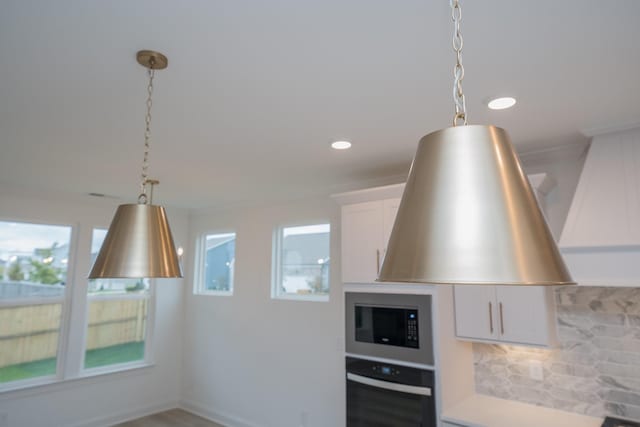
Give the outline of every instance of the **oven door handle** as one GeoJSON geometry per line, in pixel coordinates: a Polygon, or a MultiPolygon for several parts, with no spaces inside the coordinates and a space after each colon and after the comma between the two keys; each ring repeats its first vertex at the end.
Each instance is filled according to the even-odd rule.
{"type": "Polygon", "coordinates": [[[432,396],[432,389],[429,387],[425,387],[401,384],[371,378],[351,373],[347,373],[347,380],[350,380],[359,383],[388,390],[424,396],[432,396]]]}

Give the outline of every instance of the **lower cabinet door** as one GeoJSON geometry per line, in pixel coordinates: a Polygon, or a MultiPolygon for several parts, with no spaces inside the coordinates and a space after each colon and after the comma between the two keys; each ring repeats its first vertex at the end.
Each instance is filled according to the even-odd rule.
{"type": "Polygon", "coordinates": [[[553,288],[539,286],[502,286],[454,285],[456,332],[457,337],[464,340],[479,341],[491,341],[509,344],[519,344],[550,347],[556,343],[555,316],[555,305],[553,288]]]}
{"type": "Polygon", "coordinates": [[[498,313],[498,324],[501,341],[544,346],[552,344],[553,331],[550,329],[555,326],[553,296],[552,291],[546,287],[532,286],[495,286],[498,313]]]}
{"type": "Polygon", "coordinates": [[[455,308],[456,330],[456,335],[461,338],[495,340],[499,338],[496,321],[495,292],[495,286],[465,285],[456,285],[454,288],[455,308]]]}

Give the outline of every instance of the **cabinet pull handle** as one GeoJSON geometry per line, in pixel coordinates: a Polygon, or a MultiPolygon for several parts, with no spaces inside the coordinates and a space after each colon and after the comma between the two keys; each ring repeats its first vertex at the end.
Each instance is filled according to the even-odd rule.
{"type": "Polygon", "coordinates": [[[489,312],[490,328],[490,332],[492,335],[494,331],[493,324],[492,308],[492,304],[490,301],[488,304],[489,308],[489,312]]]}
{"type": "Polygon", "coordinates": [[[376,249],[376,271],[378,275],[380,272],[380,250],[378,249],[376,249]]]}
{"type": "Polygon", "coordinates": [[[504,335],[504,328],[503,309],[503,305],[500,301],[499,305],[500,319],[501,334],[504,335]]]}

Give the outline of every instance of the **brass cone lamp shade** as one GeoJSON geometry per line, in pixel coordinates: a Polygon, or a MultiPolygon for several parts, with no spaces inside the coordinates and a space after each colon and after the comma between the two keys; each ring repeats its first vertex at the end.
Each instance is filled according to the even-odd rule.
{"type": "Polygon", "coordinates": [[[386,282],[412,282],[438,284],[543,285],[560,285],[575,284],[569,274],[506,132],[497,126],[469,125],[448,128],[434,132],[422,138],[412,164],[378,280],[386,282]]]}
{"type": "Polygon", "coordinates": [[[181,268],[164,208],[160,206],[145,204],[125,204],[119,206],[110,226],[103,244],[89,275],[90,279],[103,278],[175,278],[182,277],[181,268]]]}

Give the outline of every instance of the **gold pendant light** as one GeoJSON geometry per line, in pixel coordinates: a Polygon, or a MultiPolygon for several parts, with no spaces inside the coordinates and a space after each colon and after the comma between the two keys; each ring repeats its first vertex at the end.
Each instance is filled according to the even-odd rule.
{"type": "Polygon", "coordinates": [[[453,45],[457,60],[454,70],[454,100],[456,108],[452,127],[434,132],[422,138],[411,167],[378,281],[387,282],[410,282],[436,284],[529,285],[561,285],[574,284],[560,254],[540,208],[507,134],[503,129],[484,125],[467,125],[466,107],[462,87],[464,72],[461,61],[462,41],[460,30],[461,11],[459,0],[451,0],[454,28],[453,45]]]}
{"type": "Polygon", "coordinates": [[[175,278],[182,277],[181,268],[164,208],[152,204],[153,186],[159,182],[148,178],[148,158],[150,143],[150,131],[153,81],[155,70],[167,68],[168,62],[167,57],[157,52],[149,51],[140,51],[137,55],[138,62],[147,68],[149,76],[146,123],[141,189],[137,204],[124,204],[119,206],[112,221],[103,244],[89,275],[89,279],[106,278],[175,278]],[[151,196],[147,197],[147,186],[151,186],[151,196]]]}

